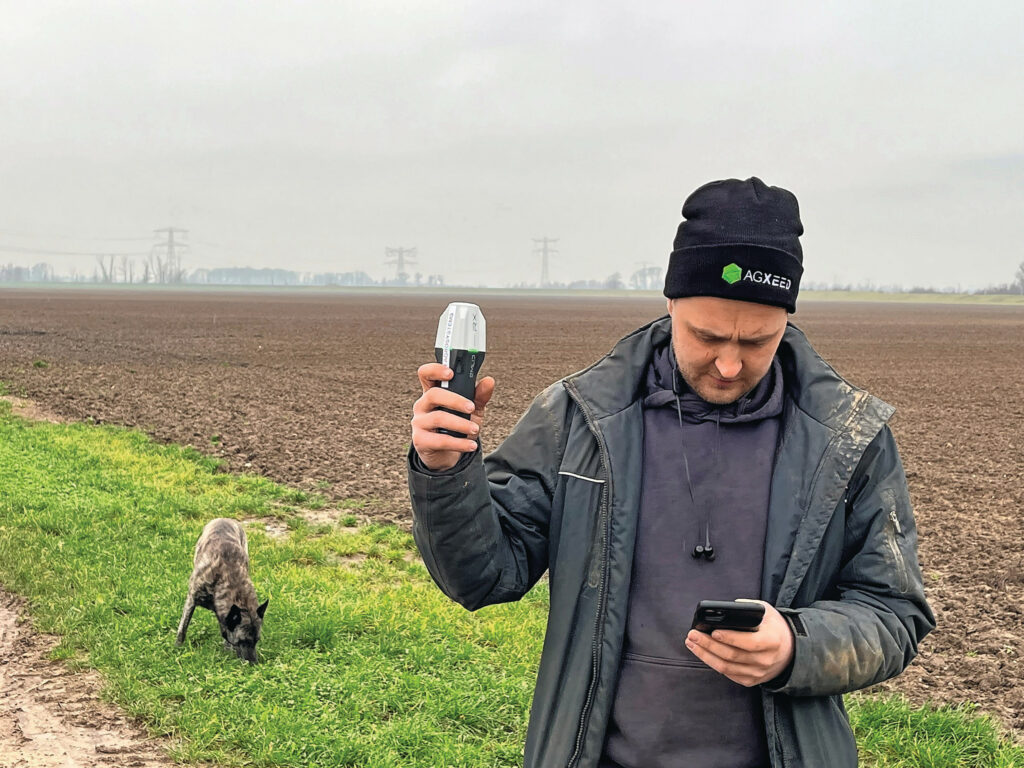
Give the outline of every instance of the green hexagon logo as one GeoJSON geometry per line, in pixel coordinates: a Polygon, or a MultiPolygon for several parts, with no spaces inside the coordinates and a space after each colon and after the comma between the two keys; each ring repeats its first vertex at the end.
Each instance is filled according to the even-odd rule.
{"type": "Polygon", "coordinates": [[[723,268],[722,279],[730,285],[739,281],[742,277],[742,269],[736,263],[732,263],[723,268]]]}

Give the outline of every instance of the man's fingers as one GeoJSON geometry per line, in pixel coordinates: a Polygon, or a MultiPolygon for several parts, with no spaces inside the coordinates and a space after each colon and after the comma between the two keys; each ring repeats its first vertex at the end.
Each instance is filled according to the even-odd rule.
{"type": "Polygon", "coordinates": [[[430,389],[437,386],[441,381],[445,381],[451,379],[454,373],[451,369],[440,363],[428,363],[419,367],[417,374],[424,393],[430,389]]]}
{"type": "Polygon", "coordinates": [[[687,637],[687,642],[703,648],[721,659],[731,662],[752,665],[756,665],[766,663],[771,655],[772,647],[769,638],[755,638],[759,633],[755,632],[751,633],[725,630],[715,630],[711,636],[692,630],[687,637]]]}
{"type": "Polygon", "coordinates": [[[758,683],[762,676],[762,669],[758,666],[754,666],[728,661],[716,655],[706,648],[692,643],[687,638],[687,646],[693,654],[710,668],[739,684],[749,687],[758,683]]]}
{"type": "MultiPolygon", "coordinates": [[[[449,380],[455,375],[450,368],[439,363],[428,363],[419,367],[417,374],[424,395],[414,405],[414,413],[422,413],[441,407],[468,413],[476,411],[482,415],[483,410],[493,395],[495,384],[493,377],[485,377],[477,383],[473,401],[441,387],[441,382],[449,380]]],[[[479,423],[480,418],[474,420],[479,423]]]]}
{"type": "Polygon", "coordinates": [[[495,386],[495,381],[493,377],[488,376],[483,378],[477,383],[474,400],[476,408],[479,411],[486,407],[493,394],[495,386]]]}
{"type": "Polygon", "coordinates": [[[746,652],[760,652],[768,649],[772,643],[765,633],[715,629],[711,635],[711,639],[724,645],[740,649],[746,652]]]}
{"type": "Polygon", "coordinates": [[[692,630],[686,637],[686,647],[707,665],[735,682],[747,686],[755,685],[775,678],[782,672],[792,655],[773,643],[769,632],[746,633],[722,630],[715,630],[713,637],[692,630]],[[722,641],[721,638],[736,639],[752,645],[754,638],[746,635],[765,635],[757,641],[757,649],[745,649],[722,641]]]}
{"type": "Polygon", "coordinates": [[[723,668],[728,663],[719,658],[701,646],[694,644],[688,639],[686,643],[688,648],[695,656],[708,666],[716,671],[723,673],[723,668]]]}
{"type": "Polygon", "coordinates": [[[473,436],[479,433],[480,427],[476,423],[457,415],[441,410],[435,410],[414,417],[413,427],[432,432],[438,429],[445,429],[473,436]]]}
{"type": "Polygon", "coordinates": [[[458,438],[438,432],[422,432],[414,442],[417,452],[434,452],[455,451],[463,453],[475,451],[478,447],[477,441],[466,438],[458,438]]]}
{"type": "Polygon", "coordinates": [[[476,405],[466,398],[452,391],[438,387],[430,387],[424,393],[414,404],[413,410],[414,414],[425,414],[441,408],[446,408],[461,413],[473,413],[476,409],[476,405]]]}
{"type": "Polygon", "coordinates": [[[747,659],[751,652],[728,645],[705,634],[692,630],[687,637],[688,645],[694,645],[712,654],[718,658],[728,662],[735,662],[747,659]]]}

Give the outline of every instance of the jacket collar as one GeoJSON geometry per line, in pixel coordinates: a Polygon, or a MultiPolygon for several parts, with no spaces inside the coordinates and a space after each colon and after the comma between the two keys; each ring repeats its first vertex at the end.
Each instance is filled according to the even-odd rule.
{"type": "MultiPolygon", "coordinates": [[[[786,396],[795,407],[814,420],[836,432],[848,431],[854,427],[873,436],[892,415],[895,408],[849,383],[818,355],[801,331],[794,325],[788,324],[778,351],[783,371],[786,396]]],[[[619,341],[609,353],[589,367],[566,378],[597,420],[609,417],[624,410],[643,397],[646,372],[655,348],[668,342],[671,336],[671,318],[666,315],[636,330],[619,341]]]]}

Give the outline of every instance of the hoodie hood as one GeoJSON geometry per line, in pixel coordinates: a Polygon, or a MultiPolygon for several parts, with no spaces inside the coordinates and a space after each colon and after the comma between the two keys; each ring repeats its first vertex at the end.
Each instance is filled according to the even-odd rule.
{"type": "Polygon", "coordinates": [[[768,371],[754,389],[733,403],[718,405],[707,402],[689,387],[678,373],[672,343],[667,343],[655,348],[646,373],[644,407],[651,408],[670,405],[675,409],[677,393],[682,419],[687,422],[715,421],[722,424],[753,422],[780,415],[783,408],[783,381],[782,368],[778,356],[774,358],[768,371]]]}

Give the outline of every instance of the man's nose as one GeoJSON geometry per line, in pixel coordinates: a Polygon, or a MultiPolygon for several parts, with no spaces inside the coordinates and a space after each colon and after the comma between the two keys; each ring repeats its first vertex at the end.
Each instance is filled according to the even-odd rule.
{"type": "Polygon", "coordinates": [[[738,376],[742,367],[742,361],[737,357],[724,355],[718,357],[715,364],[718,371],[722,378],[727,379],[732,379],[738,376]]]}

